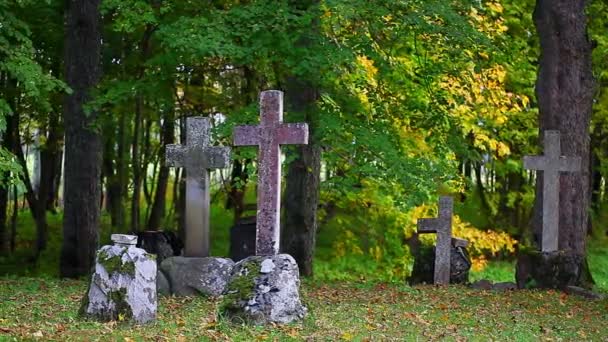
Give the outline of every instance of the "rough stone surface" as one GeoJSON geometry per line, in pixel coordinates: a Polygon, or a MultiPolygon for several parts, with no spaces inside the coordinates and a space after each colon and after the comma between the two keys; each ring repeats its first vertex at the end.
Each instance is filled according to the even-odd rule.
{"type": "Polygon", "coordinates": [[[435,219],[418,219],[418,233],[436,233],[437,237],[434,262],[434,284],[441,284],[445,285],[449,284],[451,275],[450,266],[451,261],[452,223],[453,197],[442,196],[439,201],[439,217],[435,219]]]}
{"type": "Polygon", "coordinates": [[[518,259],[516,271],[516,279],[518,288],[550,288],[563,289],[569,286],[575,286],[585,280],[586,274],[583,266],[585,265],[585,256],[576,254],[568,251],[542,252],[538,251],[521,251],[518,255],[518,259]]]}
{"type": "Polygon", "coordinates": [[[284,254],[271,256],[254,256],[246,258],[235,265],[227,290],[220,306],[220,314],[236,322],[246,322],[256,324],[279,323],[288,323],[303,319],[308,310],[302,305],[299,296],[299,287],[300,283],[298,267],[295,261],[290,255],[284,254]]]}
{"type": "Polygon", "coordinates": [[[166,146],[166,162],[168,166],[181,167],[185,168],[186,174],[186,197],[185,220],[185,242],[184,255],[188,257],[205,257],[209,255],[209,220],[210,216],[209,169],[226,168],[230,163],[230,147],[210,147],[210,135],[211,124],[209,118],[201,117],[187,117],[186,146],[171,144],[166,146]]]}
{"type": "Polygon", "coordinates": [[[275,90],[263,91],[260,96],[260,126],[237,126],[234,130],[234,146],[246,146],[255,145],[259,146],[258,155],[257,218],[256,255],[275,255],[279,252],[280,230],[280,224],[281,158],[280,145],[291,144],[308,144],[308,127],[306,123],[283,123],[283,92],[275,90]]]}
{"type": "Polygon", "coordinates": [[[145,323],[155,320],[157,308],[156,278],[157,274],[157,265],[153,255],[147,253],[142,249],[132,246],[113,245],[103,247],[97,252],[95,271],[91,278],[91,282],[82,304],[80,315],[102,321],[123,320],[132,320],[138,323],[145,323]]]}
{"type": "MultiPolygon", "coordinates": [[[[414,257],[414,263],[411,275],[408,279],[408,283],[412,285],[425,283],[430,284],[434,283],[434,275],[435,255],[434,248],[430,246],[423,246],[419,245],[412,249],[412,253],[414,257]]],[[[469,272],[471,264],[466,248],[452,246],[450,256],[450,274],[449,283],[454,284],[464,284],[468,283],[469,272]]]]}
{"type": "Polygon", "coordinates": [[[569,171],[567,172],[580,171],[581,167],[581,157],[567,157],[561,156],[560,131],[546,130],[544,138],[544,156],[524,156],[524,168],[534,170],[543,170],[543,186],[542,199],[543,203],[542,214],[542,237],[541,250],[544,252],[552,252],[558,250],[559,226],[559,196],[560,172],[569,171]]]}
{"type": "Polygon", "coordinates": [[[473,289],[482,290],[491,290],[493,287],[493,283],[490,281],[486,279],[482,279],[472,283],[471,286],[473,289]]]}
{"type": "Polygon", "coordinates": [[[512,282],[500,282],[493,285],[492,289],[496,291],[510,291],[518,289],[516,283],[512,282]]]}
{"type": "Polygon", "coordinates": [[[147,253],[155,254],[158,265],[165,259],[172,256],[179,255],[181,248],[179,247],[175,251],[173,244],[177,238],[173,232],[153,231],[146,231],[142,232],[138,232],[137,247],[144,249],[147,253]]]}
{"type": "Polygon", "coordinates": [[[203,295],[213,297],[219,296],[223,293],[230,278],[234,264],[232,260],[224,258],[207,257],[201,258],[177,257],[171,257],[166,259],[161,263],[160,268],[167,278],[171,288],[171,293],[177,296],[184,296],[203,295]]]}
{"type": "Polygon", "coordinates": [[[160,297],[160,295],[167,296],[171,295],[171,289],[170,284],[165,274],[160,270],[158,270],[157,277],[157,293],[160,297]]]}

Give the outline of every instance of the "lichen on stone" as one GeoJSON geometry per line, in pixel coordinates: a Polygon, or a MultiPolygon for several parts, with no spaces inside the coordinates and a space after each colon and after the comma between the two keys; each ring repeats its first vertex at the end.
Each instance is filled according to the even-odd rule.
{"type": "Polygon", "coordinates": [[[240,303],[244,301],[249,301],[255,292],[254,290],[256,285],[255,281],[258,275],[261,264],[259,260],[252,260],[244,266],[240,271],[241,274],[228,284],[228,287],[224,296],[219,306],[219,311],[220,315],[233,314],[241,307],[240,303]]]}

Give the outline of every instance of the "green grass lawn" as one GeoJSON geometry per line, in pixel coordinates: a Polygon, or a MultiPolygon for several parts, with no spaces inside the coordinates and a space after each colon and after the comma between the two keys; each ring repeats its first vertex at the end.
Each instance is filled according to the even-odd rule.
{"type": "MultiPolygon", "coordinates": [[[[27,244],[33,240],[34,230],[28,213],[23,213],[19,225],[18,251],[13,257],[0,259],[0,340],[54,340],[58,341],[81,340],[235,340],[239,341],[338,340],[432,340],[437,339],[460,340],[608,340],[608,300],[590,301],[553,291],[537,291],[525,290],[501,293],[477,291],[462,286],[438,287],[428,286],[408,287],[402,279],[390,285],[371,275],[375,272],[372,260],[365,256],[331,260],[331,239],[322,236],[315,261],[316,278],[303,280],[302,297],[310,312],[303,323],[281,326],[254,327],[234,324],[217,317],[217,301],[204,298],[160,298],[157,322],[144,326],[139,326],[116,322],[102,323],[82,320],[76,316],[80,301],[86,290],[86,281],[60,280],[56,279],[61,235],[61,216],[49,215],[50,239],[48,248],[36,264],[27,263],[29,248],[27,244]]],[[[589,262],[598,291],[608,293],[608,241],[596,237],[589,246],[589,262]]],[[[229,227],[232,223],[231,213],[215,205],[212,210],[212,255],[227,256],[229,227]]],[[[471,273],[470,280],[514,281],[514,261],[493,261],[483,271],[471,273]]],[[[110,232],[108,218],[103,216],[101,243],[108,243],[110,232]]]]}
{"type": "Polygon", "coordinates": [[[321,284],[306,281],[302,288],[303,299],[309,309],[309,315],[302,323],[280,326],[257,327],[234,324],[217,317],[217,301],[200,297],[188,298],[160,298],[157,322],[142,326],[114,322],[102,323],[81,320],[77,316],[79,303],[86,289],[86,282],[25,278],[3,278],[0,282],[0,340],[29,340],[33,339],[62,341],[79,340],[178,340],[293,341],[300,340],[421,340],[437,339],[460,340],[466,339],[479,340],[600,340],[608,338],[608,300],[590,301],[553,291],[516,291],[503,293],[476,291],[461,286],[441,287],[428,286],[412,287],[382,284],[350,283],[321,284]]]}

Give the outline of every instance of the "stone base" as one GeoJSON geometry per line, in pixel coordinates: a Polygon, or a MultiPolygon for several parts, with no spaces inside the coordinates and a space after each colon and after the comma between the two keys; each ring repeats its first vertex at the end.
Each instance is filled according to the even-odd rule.
{"type": "Polygon", "coordinates": [[[164,260],[160,265],[158,287],[159,293],[167,293],[179,296],[186,296],[201,295],[213,297],[220,296],[225,290],[228,281],[231,275],[234,264],[232,260],[224,258],[206,257],[202,258],[186,257],[171,257],[164,260]]]}
{"type": "Polygon", "coordinates": [[[300,320],[305,317],[307,310],[302,304],[299,297],[299,273],[297,264],[291,256],[286,254],[271,256],[252,256],[238,262],[235,266],[224,297],[220,306],[220,314],[235,322],[245,322],[255,324],[280,323],[288,323],[300,320]]]}
{"type": "Polygon", "coordinates": [[[587,282],[588,273],[585,256],[565,251],[548,252],[532,251],[520,251],[517,262],[516,274],[517,286],[520,288],[549,288],[564,289],[570,286],[578,286],[587,282]]]}
{"type": "MultiPolygon", "coordinates": [[[[430,284],[434,284],[434,274],[435,254],[434,247],[430,246],[419,245],[416,249],[412,251],[414,256],[414,263],[411,275],[407,280],[409,284],[413,285],[425,283],[430,284]]],[[[451,259],[450,272],[450,284],[464,284],[468,283],[469,272],[471,265],[466,248],[452,245],[450,259],[451,259]]]]}
{"type": "Polygon", "coordinates": [[[256,231],[256,217],[255,216],[242,218],[230,229],[230,258],[236,262],[251,256],[255,255],[256,231]]]}
{"type": "Polygon", "coordinates": [[[155,320],[157,308],[156,283],[157,265],[154,256],[134,246],[122,246],[114,245],[102,247],[97,253],[95,269],[88,291],[84,298],[79,312],[81,316],[95,319],[101,321],[134,321],[138,323],[145,323],[155,320]]]}

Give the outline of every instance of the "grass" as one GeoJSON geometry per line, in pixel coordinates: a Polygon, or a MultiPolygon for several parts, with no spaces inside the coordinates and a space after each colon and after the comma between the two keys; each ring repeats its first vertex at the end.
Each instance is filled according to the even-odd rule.
{"type": "MultiPolygon", "coordinates": [[[[60,280],[56,279],[61,235],[61,215],[49,215],[50,245],[36,264],[27,263],[34,235],[34,226],[27,211],[19,217],[17,254],[0,260],[0,340],[52,340],[59,341],[82,340],[192,340],[279,341],[302,340],[437,340],[608,340],[608,330],[604,327],[608,317],[608,300],[590,301],[553,291],[483,292],[460,286],[440,287],[427,286],[409,287],[400,280],[395,283],[384,283],[370,275],[383,271],[367,256],[349,256],[338,259],[332,258],[334,236],[327,235],[327,231],[320,233],[315,260],[316,280],[304,279],[302,287],[302,297],[310,312],[304,322],[282,326],[254,327],[229,323],[217,315],[219,301],[202,298],[160,298],[158,318],[154,324],[140,326],[117,322],[101,323],[82,320],[76,316],[80,301],[86,290],[86,280],[60,280]]],[[[231,212],[216,204],[212,209],[212,255],[224,256],[228,254],[229,228],[232,223],[231,212]]],[[[608,293],[608,241],[595,237],[589,247],[589,263],[599,291],[608,293]]],[[[514,281],[514,261],[492,261],[484,270],[471,273],[470,280],[514,281]]],[[[109,217],[103,216],[100,244],[109,243],[109,217]]]]}
{"type": "Polygon", "coordinates": [[[503,293],[476,291],[461,286],[441,287],[425,286],[413,287],[382,284],[356,283],[341,283],[323,284],[306,281],[302,288],[302,295],[310,313],[303,322],[291,325],[258,327],[234,324],[217,317],[217,301],[200,297],[184,298],[160,298],[158,318],[155,323],[143,326],[115,322],[103,323],[82,320],[77,317],[78,304],[86,289],[85,281],[24,278],[15,279],[3,278],[0,283],[0,340],[27,340],[34,339],[60,341],[83,340],[91,341],[98,340],[194,340],[209,341],[222,340],[247,341],[352,340],[356,341],[377,340],[414,340],[418,339],[481,340],[599,340],[608,338],[605,323],[608,319],[608,300],[589,301],[552,291],[517,291],[503,293]]]}

